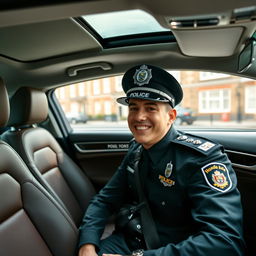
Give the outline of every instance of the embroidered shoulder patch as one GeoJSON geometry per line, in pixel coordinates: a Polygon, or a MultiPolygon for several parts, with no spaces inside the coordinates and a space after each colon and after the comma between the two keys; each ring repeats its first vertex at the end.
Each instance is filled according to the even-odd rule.
{"type": "Polygon", "coordinates": [[[224,164],[216,162],[212,162],[214,163],[210,163],[201,168],[202,172],[207,183],[210,187],[221,192],[225,192],[229,190],[232,186],[232,182],[230,178],[228,169],[227,168],[224,164]]]}

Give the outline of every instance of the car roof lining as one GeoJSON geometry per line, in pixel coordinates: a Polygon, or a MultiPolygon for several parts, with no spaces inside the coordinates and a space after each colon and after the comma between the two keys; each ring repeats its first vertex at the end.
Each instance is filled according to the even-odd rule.
{"type": "MultiPolygon", "coordinates": [[[[232,8],[247,6],[252,2],[247,0],[239,0],[235,3],[231,0],[216,0],[212,4],[203,0],[174,2],[165,0],[154,1],[140,0],[100,0],[96,1],[90,1],[76,2],[20,9],[0,10],[0,33],[5,35],[0,43],[0,68],[3,78],[6,82],[9,92],[15,91],[17,87],[26,86],[48,89],[67,84],[122,73],[128,68],[135,64],[144,63],[159,65],[161,63],[162,68],[182,70],[198,70],[226,72],[235,75],[237,71],[238,55],[245,42],[255,30],[255,22],[249,22],[242,26],[244,32],[235,36],[241,40],[233,45],[233,53],[224,51],[226,57],[216,55],[216,51],[212,53],[212,57],[196,56],[202,44],[187,45],[183,43],[192,39],[190,34],[176,28],[175,32],[178,40],[185,35],[184,41],[156,44],[151,44],[104,49],[92,34],[86,31],[70,17],[93,13],[129,9],[141,9],[153,14],[158,21],[163,23],[166,17],[188,15],[201,14],[230,12],[232,8]],[[70,67],[95,63],[106,62],[111,66],[111,70],[104,70],[97,68],[88,69],[79,71],[76,76],[69,77],[67,71],[70,67]],[[72,38],[67,39],[67,46],[65,42],[65,30],[60,28],[62,21],[68,33],[72,33],[72,38]],[[33,37],[37,34],[44,44],[39,44],[38,40],[33,37]],[[40,36],[40,29],[44,30],[44,35],[40,36]],[[26,44],[29,41],[30,47],[26,44]],[[187,8],[183,8],[185,3],[187,8]]],[[[211,31],[204,29],[204,37],[210,35],[211,31]]],[[[212,40],[213,45],[218,41],[212,40]]],[[[250,74],[251,78],[256,74],[250,74]]],[[[170,25],[165,22],[165,26],[170,25]]]]}
{"type": "Polygon", "coordinates": [[[4,27],[0,28],[0,32],[2,39],[0,43],[0,54],[19,61],[30,61],[58,56],[63,54],[84,51],[98,51],[101,49],[101,45],[95,40],[93,36],[89,33],[73,19],[66,19],[62,20],[56,20],[52,21],[28,24],[21,26],[4,27]],[[16,46],[18,42],[19,47],[16,46]]]}
{"type": "MultiPolygon", "coordinates": [[[[0,28],[2,39],[0,43],[0,55],[20,61],[30,61],[59,56],[65,54],[70,54],[83,51],[92,52],[98,52],[102,51],[102,47],[98,41],[76,21],[72,19],[63,19],[65,20],[52,21],[29,24],[21,26],[4,27],[0,28]],[[19,41],[19,47],[16,46],[19,41]],[[69,37],[66,36],[68,33],[69,37]]],[[[195,29],[185,28],[172,30],[177,40],[182,53],[185,55],[202,57],[207,56],[216,57],[231,56],[236,52],[241,50],[243,42],[253,34],[256,29],[256,22],[250,22],[227,27],[220,27],[216,26],[208,28],[201,28],[195,29]],[[221,42],[219,39],[220,34],[223,39],[221,42]],[[197,33],[196,37],[193,35],[197,33]]]]}

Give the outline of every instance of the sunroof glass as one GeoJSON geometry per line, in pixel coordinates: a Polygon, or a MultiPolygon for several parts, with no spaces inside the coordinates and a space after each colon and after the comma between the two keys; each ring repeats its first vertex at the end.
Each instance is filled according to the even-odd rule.
{"type": "Polygon", "coordinates": [[[83,19],[100,35],[103,39],[120,36],[149,33],[170,31],[168,29],[163,27],[157,22],[155,18],[146,12],[141,10],[128,10],[130,11],[125,11],[105,13],[99,14],[82,16],[83,19]]]}

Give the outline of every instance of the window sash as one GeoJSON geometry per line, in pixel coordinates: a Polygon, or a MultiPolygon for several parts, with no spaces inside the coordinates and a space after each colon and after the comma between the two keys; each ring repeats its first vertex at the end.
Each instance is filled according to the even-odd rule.
{"type": "Polygon", "coordinates": [[[214,89],[216,90],[211,90],[203,91],[199,92],[199,113],[215,113],[230,112],[231,99],[230,98],[230,89],[214,89]]]}
{"type": "Polygon", "coordinates": [[[252,113],[250,114],[255,114],[256,112],[256,86],[249,86],[245,88],[245,113],[249,114],[252,113]]]}

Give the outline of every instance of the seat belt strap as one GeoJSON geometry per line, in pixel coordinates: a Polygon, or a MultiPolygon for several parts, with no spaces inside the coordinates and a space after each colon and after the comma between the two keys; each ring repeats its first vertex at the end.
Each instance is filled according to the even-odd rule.
{"type": "Polygon", "coordinates": [[[145,207],[140,208],[142,229],[147,249],[156,249],[160,247],[160,242],[156,227],[151,212],[148,202],[146,198],[142,189],[139,172],[139,161],[140,161],[143,148],[140,146],[135,154],[134,163],[135,177],[135,181],[138,194],[140,203],[144,202],[145,203],[145,207]]]}

